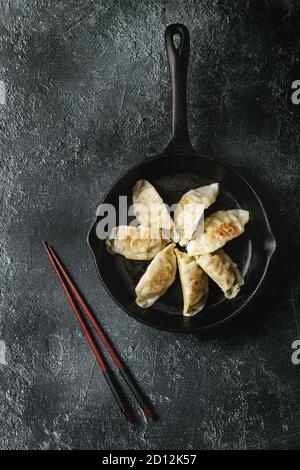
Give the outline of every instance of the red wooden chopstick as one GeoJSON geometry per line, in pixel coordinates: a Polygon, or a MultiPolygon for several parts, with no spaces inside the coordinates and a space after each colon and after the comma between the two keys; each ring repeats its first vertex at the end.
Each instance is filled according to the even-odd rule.
{"type": "Polygon", "coordinates": [[[109,370],[104,359],[97,346],[82,315],[72,297],[64,281],[62,274],[57,266],[50,250],[50,246],[45,241],[44,243],[45,249],[60,281],[64,291],[79,322],[90,346],[94,353],[97,361],[104,376],[119,406],[127,421],[133,421],[134,419],[133,415],[131,411],[128,407],[119,391],[116,386],[109,370]]]}
{"type": "Polygon", "coordinates": [[[100,326],[72,280],[63,267],[58,257],[51,246],[47,242],[43,242],[50,260],[57,274],[69,301],[81,325],[85,335],[94,353],[102,371],[117,400],[119,405],[127,420],[131,420],[132,416],[130,410],[126,409],[121,397],[118,393],[116,397],[114,384],[109,375],[109,370],[97,346],[92,337],[83,317],[73,300],[68,288],[69,287],[77,301],[80,305],[90,321],[101,341],[109,353],[123,378],[143,410],[145,417],[153,417],[153,413],[151,409],[144,399],[122,363],[122,362],[107,338],[103,330],[100,326]]]}

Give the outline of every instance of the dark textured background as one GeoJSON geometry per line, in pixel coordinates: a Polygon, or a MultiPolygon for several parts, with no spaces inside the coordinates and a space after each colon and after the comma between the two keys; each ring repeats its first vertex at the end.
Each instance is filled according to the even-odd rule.
{"type": "Polygon", "coordinates": [[[0,106],[1,125],[0,338],[6,345],[6,364],[0,366],[0,449],[29,448],[56,449],[83,448],[110,449],[141,448],[145,449],[300,448],[300,367],[291,363],[291,343],[299,337],[299,259],[296,247],[299,237],[299,174],[299,115],[293,115],[286,109],[286,95],[292,65],[299,51],[299,2],[295,0],[263,1],[150,1],[0,0],[0,79],[6,83],[7,103],[0,106]],[[191,32],[191,52],[188,107],[191,136],[197,150],[210,155],[241,172],[258,191],[270,214],[279,247],[272,274],[256,304],[237,321],[220,330],[198,337],[156,331],[136,322],[115,306],[100,284],[86,242],[86,235],[97,205],[115,178],[137,161],[162,150],[168,139],[170,127],[170,106],[168,73],[163,36],[166,25],[179,21],[185,23],[191,32]],[[41,246],[43,238],[53,243],[138,380],[156,406],[159,421],[145,423],[141,415],[138,426],[128,426],[116,408],[41,246]]]}

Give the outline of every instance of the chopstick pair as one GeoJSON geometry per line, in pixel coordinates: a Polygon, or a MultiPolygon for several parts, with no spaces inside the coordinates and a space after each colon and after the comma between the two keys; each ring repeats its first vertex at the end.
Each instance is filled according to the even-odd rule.
{"type": "Polygon", "coordinates": [[[94,354],[102,372],[109,386],[111,391],[127,421],[134,421],[134,416],[131,409],[126,400],[120,392],[101,352],[91,333],[89,326],[73,298],[72,294],[85,313],[102,343],[108,352],[126,383],[141,407],[146,418],[153,417],[153,413],[134,383],[124,366],[120,358],[117,354],[107,338],[103,330],[96,320],[92,312],[86,303],[72,280],[63,267],[58,257],[51,246],[45,240],[43,243],[51,263],[59,279],[63,289],[76,316],[82,328],[84,334],[94,354]]]}

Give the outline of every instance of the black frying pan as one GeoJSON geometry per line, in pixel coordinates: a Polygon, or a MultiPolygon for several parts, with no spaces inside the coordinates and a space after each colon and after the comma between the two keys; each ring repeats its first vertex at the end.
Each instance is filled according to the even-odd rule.
{"type": "Polygon", "coordinates": [[[170,287],[166,294],[149,309],[142,309],[136,305],[134,289],[150,262],[130,261],[119,255],[112,256],[107,252],[104,240],[99,240],[96,234],[96,227],[101,217],[96,217],[88,235],[88,244],[93,254],[100,277],[112,298],[123,310],[136,319],[150,326],[172,331],[194,332],[221,324],[233,318],[246,307],[260,288],[276,245],[263,205],[255,192],[242,176],[222,166],[210,158],[196,153],[190,142],[187,125],[186,96],[186,87],[189,52],[189,31],[183,24],[173,24],[166,28],[165,38],[172,85],[172,137],[167,147],[163,153],[147,159],[137,164],[117,180],[105,196],[102,203],[111,203],[117,210],[119,195],[126,195],[130,200],[133,185],[141,178],[149,179],[167,204],[172,204],[178,201],[183,193],[191,189],[216,182],[220,183],[220,194],[216,202],[208,212],[213,212],[219,209],[241,208],[250,211],[250,219],[244,234],[226,245],[226,252],[233,258],[240,268],[245,278],[245,285],[235,300],[225,300],[221,290],[210,281],[210,294],[204,310],[192,318],[182,317],[182,295],[179,279],[170,287]],[[180,35],[180,44],[177,48],[174,43],[174,35],[180,35]]]}

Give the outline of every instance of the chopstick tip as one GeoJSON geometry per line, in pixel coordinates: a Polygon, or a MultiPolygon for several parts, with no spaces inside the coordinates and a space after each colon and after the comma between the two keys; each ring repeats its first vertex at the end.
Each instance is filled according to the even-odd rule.
{"type": "Polygon", "coordinates": [[[42,242],[44,246],[44,247],[48,253],[54,250],[52,248],[48,241],[44,240],[42,241],[44,242],[42,242]]]}
{"type": "Polygon", "coordinates": [[[145,407],[143,411],[144,411],[144,414],[146,418],[153,418],[153,412],[150,407],[145,407]]]}
{"type": "Polygon", "coordinates": [[[126,420],[130,422],[133,422],[134,421],[134,417],[130,410],[125,410],[124,415],[126,420]]]}

